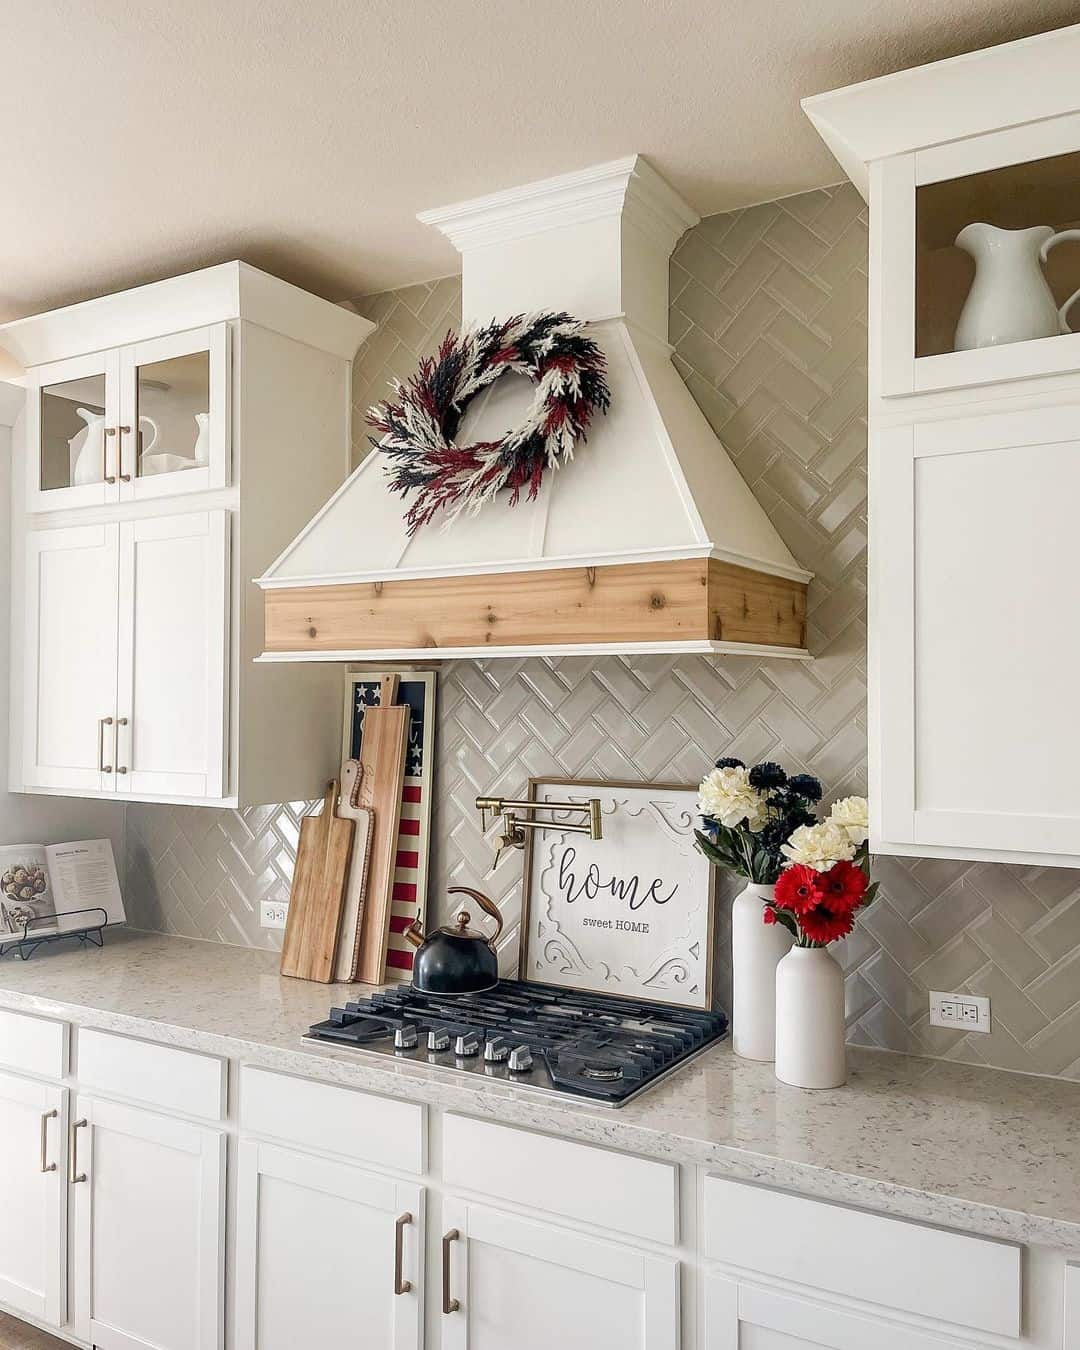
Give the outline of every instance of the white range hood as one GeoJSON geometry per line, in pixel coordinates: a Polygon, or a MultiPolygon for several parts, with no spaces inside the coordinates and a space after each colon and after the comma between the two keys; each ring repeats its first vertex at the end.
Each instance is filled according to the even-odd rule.
{"type": "MultiPolygon", "coordinates": [[[[641,157],[628,158],[419,215],[444,232],[462,254],[464,323],[536,310],[565,310],[585,320],[607,356],[611,411],[597,418],[571,464],[546,475],[538,498],[511,507],[499,499],[443,529],[437,521],[408,537],[402,500],[389,492],[381,455],[372,452],[258,582],[267,593],[267,659],[343,659],[620,651],[747,651],[805,657],[805,588],[811,574],[799,567],[724,450],[672,364],[667,339],[669,258],[676,241],[699,218],[641,157]]],[[[532,394],[528,380],[504,377],[471,407],[459,435],[465,440],[497,435],[515,422],[532,394]]]]}

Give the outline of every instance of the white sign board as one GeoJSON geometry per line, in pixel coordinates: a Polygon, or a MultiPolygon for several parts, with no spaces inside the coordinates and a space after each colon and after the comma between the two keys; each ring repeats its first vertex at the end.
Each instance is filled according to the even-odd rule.
{"type": "Polygon", "coordinates": [[[694,847],[697,787],[533,780],[529,795],[538,802],[600,800],[603,838],[598,841],[558,826],[582,821],[582,813],[539,812],[537,818],[554,820],[555,828],[532,832],[526,858],[524,936],[520,976],[529,981],[699,1008],[712,1008],[712,959],[713,879],[709,862],[694,847]]]}

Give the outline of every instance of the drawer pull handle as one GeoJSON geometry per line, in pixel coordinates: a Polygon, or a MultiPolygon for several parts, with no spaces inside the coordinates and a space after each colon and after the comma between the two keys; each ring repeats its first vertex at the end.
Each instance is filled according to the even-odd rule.
{"type": "Polygon", "coordinates": [[[110,716],[98,719],[98,766],[99,772],[106,773],[112,773],[112,765],[105,765],[103,761],[104,757],[104,730],[106,726],[112,726],[114,722],[113,717],[110,716]]]}
{"type": "Polygon", "coordinates": [[[394,1292],[395,1296],[407,1294],[413,1289],[411,1282],[402,1278],[403,1263],[404,1230],[407,1225],[412,1223],[413,1217],[411,1213],[405,1212],[398,1217],[395,1222],[394,1292]]]}
{"type": "MultiPolygon", "coordinates": [[[[108,475],[108,439],[102,441],[102,470],[104,482],[108,484],[115,484],[117,477],[108,475]]],[[[105,438],[117,435],[118,429],[114,427],[105,427],[104,432],[105,438]]]]}
{"type": "Polygon", "coordinates": [[[47,1160],[48,1142],[48,1120],[57,1118],[58,1112],[55,1108],[47,1112],[42,1113],[40,1124],[40,1172],[45,1173],[55,1172],[58,1166],[55,1162],[50,1164],[47,1160]]]}
{"type": "Polygon", "coordinates": [[[460,1231],[455,1228],[448,1231],[442,1238],[442,1311],[445,1316],[458,1311],[460,1307],[459,1300],[450,1296],[451,1244],[460,1238],[460,1231]]]}
{"type": "Polygon", "coordinates": [[[77,1166],[77,1131],[87,1126],[88,1120],[84,1118],[73,1122],[70,1135],[69,1158],[69,1175],[71,1184],[86,1182],[88,1176],[84,1173],[78,1174],[76,1170],[77,1166]]]}

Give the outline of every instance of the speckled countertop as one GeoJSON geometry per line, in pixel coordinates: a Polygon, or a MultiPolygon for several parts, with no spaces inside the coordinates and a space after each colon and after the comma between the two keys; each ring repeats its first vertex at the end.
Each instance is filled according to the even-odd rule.
{"type": "Polygon", "coordinates": [[[813,1195],[997,1237],[1058,1247],[1080,1256],[1080,1084],[852,1048],[846,1088],[811,1094],[777,1083],[770,1067],[737,1060],[727,1044],[714,1048],[637,1100],[614,1112],[431,1068],[301,1040],[302,1033],[347,994],[345,989],[280,978],[276,954],[117,930],[100,951],[63,946],[40,951],[31,961],[0,960],[0,1005],[112,1030],[536,1129],[675,1162],[705,1165],[718,1174],[767,1182],[813,1195]]]}

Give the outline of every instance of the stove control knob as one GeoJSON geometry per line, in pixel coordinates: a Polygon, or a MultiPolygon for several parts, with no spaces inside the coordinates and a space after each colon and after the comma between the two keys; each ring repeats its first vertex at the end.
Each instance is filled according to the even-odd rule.
{"type": "Polygon", "coordinates": [[[510,1051],[508,1065],[510,1072],[525,1072],[531,1069],[533,1065],[533,1058],[529,1045],[523,1044],[515,1047],[510,1051]]]}
{"type": "Polygon", "coordinates": [[[454,1050],[455,1055],[459,1057],[468,1057],[478,1054],[480,1047],[480,1036],[474,1032],[468,1032],[457,1036],[455,1041],[454,1050]]]}
{"type": "Polygon", "coordinates": [[[447,1031],[442,1028],[434,1028],[428,1031],[428,1049],[432,1052],[438,1052],[445,1051],[449,1046],[450,1039],[447,1031]]]}
{"type": "Polygon", "coordinates": [[[484,1048],[484,1061],[490,1063],[500,1063],[508,1059],[510,1047],[502,1037],[496,1036],[487,1039],[484,1048]]]}
{"type": "Polygon", "coordinates": [[[416,1048],[418,1042],[418,1034],[416,1026],[410,1023],[404,1023],[396,1028],[394,1034],[394,1048],[403,1050],[416,1048]]]}

